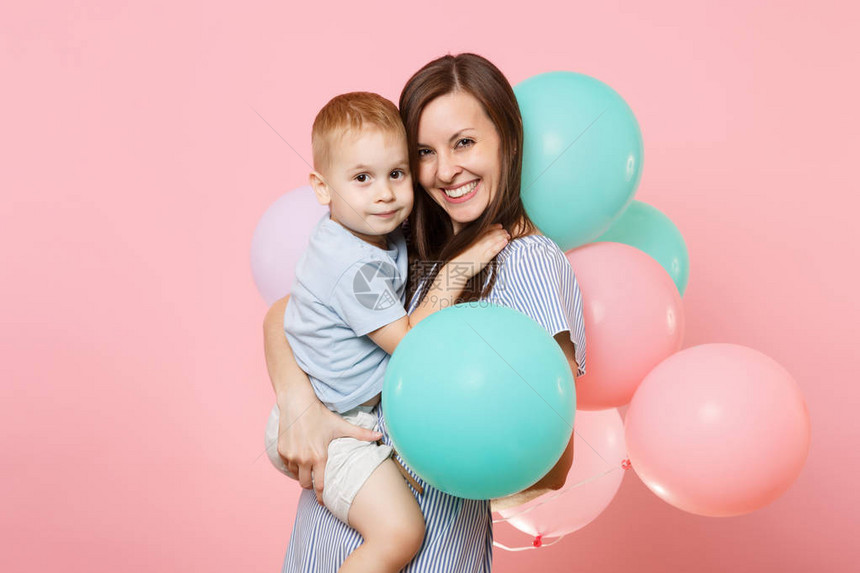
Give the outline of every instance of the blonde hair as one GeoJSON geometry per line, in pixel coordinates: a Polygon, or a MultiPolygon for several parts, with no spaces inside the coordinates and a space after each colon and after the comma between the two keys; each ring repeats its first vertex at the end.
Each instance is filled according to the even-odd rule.
{"type": "Polygon", "coordinates": [[[373,126],[385,132],[401,136],[405,139],[406,133],[397,107],[389,100],[377,94],[369,92],[351,92],[336,96],[327,103],[316,116],[312,130],[312,144],[314,168],[319,171],[327,168],[331,159],[331,151],[335,141],[350,131],[359,131],[364,128],[373,126]]]}

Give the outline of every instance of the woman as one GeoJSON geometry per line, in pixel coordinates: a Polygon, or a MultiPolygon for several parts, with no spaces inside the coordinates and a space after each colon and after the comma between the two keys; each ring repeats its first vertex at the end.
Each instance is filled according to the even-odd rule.
{"type": "MultiPolygon", "coordinates": [[[[439,58],[415,73],[401,93],[400,110],[407,132],[412,172],[417,183],[413,213],[409,217],[410,251],[419,264],[412,265],[408,310],[412,311],[423,296],[421,286],[434,278],[437,270],[481,236],[491,224],[500,223],[510,232],[511,240],[495,261],[470,282],[460,301],[483,300],[517,309],[533,318],[555,337],[575,373],[584,374],[585,343],[579,290],[569,264],[557,245],[539,233],[526,214],[520,197],[522,122],[512,88],[499,70],[484,58],[471,54],[439,58]]],[[[316,502],[311,486],[321,498],[328,441],[340,435],[375,441],[380,435],[348,424],[319,403],[305,374],[296,365],[283,334],[284,299],[271,307],[265,325],[267,362],[280,407],[279,454],[303,487],[283,571],[334,571],[361,541],[360,536],[316,502]]],[[[420,552],[403,571],[490,571],[492,559],[492,520],[489,500],[463,500],[438,491],[407,469],[408,476],[420,487],[414,490],[426,522],[426,536],[420,552]]],[[[563,485],[573,459],[573,439],[556,465],[543,479],[525,491],[492,503],[494,509],[517,505],[563,485]]],[[[381,403],[377,412],[383,441],[390,445],[385,429],[381,403]]]]}

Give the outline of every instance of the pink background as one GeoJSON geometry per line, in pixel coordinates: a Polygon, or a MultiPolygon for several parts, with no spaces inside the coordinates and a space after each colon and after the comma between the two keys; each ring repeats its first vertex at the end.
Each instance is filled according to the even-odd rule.
{"type": "MultiPolygon", "coordinates": [[[[355,2],[336,9],[326,2],[82,1],[4,3],[0,9],[0,269],[1,568],[5,571],[275,571],[281,566],[299,489],[271,468],[262,451],[263,426],[273,397],[262,361],[261,323],[265,308],[248,269],[250,240],[256,221],[277,196],[305,182],[311,121],[323,101],[340,92],[367,88],[395,99],[409,75],[436,55],[471,50],[491,58],[514,83],[541,72],[562,69],[584,72],[611,84],[628,101],[642,124],[646,165],[637,198],[662,209],[681,228],[693,264],[685,300],[688,328],[685,347],[712,341],[749,345],[775,358],[793,373],[806,395],[812,419],[813,444],[806,468],[786,495],[765,509],[744,517],[720,519],[691,516],[663,503],[629,472],[614,503],[593,524],[550,548],[514,554],[496,551],[495,570],[682,571],[848,571],[858,563],[858,391],[857,217],[858,105],[858,10],[852,2],[799,2],[556,2],[404,2],[378,8],[355,2]],[[293,152],[259,115],[299,152],[293,152]]],[[[498,538],[513,544],[529,539],[499,528],[498,538]]]]}

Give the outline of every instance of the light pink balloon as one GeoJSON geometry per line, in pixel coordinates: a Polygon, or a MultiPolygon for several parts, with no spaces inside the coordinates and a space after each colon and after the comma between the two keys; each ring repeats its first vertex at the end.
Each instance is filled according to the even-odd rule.
{"type": "Polygon", "coordinates": [[[526,504],[499,512],[513,526],[523,532],[536,537],[559,537],[578,530],[590,523],[605,509],[616,495],[625,472],[621,465],[626,458],[623,421],[616,409],[599,411],[577,411],[575,418],[574,460],[563,489],[546,494],[526,504]]]}
{"type": "Polygon", "coordinates": [[[622,406],[628,403],[642,380],[654,367],[681,348],[685,324],[682,300],[670,275],[652,257],[633,247],[619,243],[603,242],[590,244],[566,253],[575,271],[582,295],[588,357],[586,374],[576,380],[577,408],[581,410],[598,410],[622,406]]]}
{"type": "Polygon", "coordinates": [[[626,414],[625,433],[633,469],[652,491],[671,505],[691,513],[708,516],[733,516],[748,513],[767,505],[784,493],[797,478],[805,462],[810,444],[810,422],[807,407],[797,383],[785,369],[772,359],[753,349],[731,344],[707,344],[686,349],[665,360],[648,375],[637,391],[626,414]]]}
{"type": "Polygon", "coordinates": [[[310,186],[304,186],[288,192],[275,201],[262,216],[255,229],[251,246],[251,266],[254,280],[260,293],[268,305],[289,293],[295,276],[295,267],[301,255],[307,247],[310,234],[322,215],[328,212],[328,207],[319,204],[310,186]]]}

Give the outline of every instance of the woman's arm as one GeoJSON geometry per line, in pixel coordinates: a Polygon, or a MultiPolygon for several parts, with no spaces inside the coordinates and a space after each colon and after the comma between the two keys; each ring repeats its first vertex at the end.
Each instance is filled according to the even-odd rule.
{"type": "MultiPolygon", "coordinates": [[[[571,428],[571,436],[567,447],[554,467],[539,481],[525,490],[503,498],[491,500],[492,511],[497,511],[521,505],[551,491],[560,490],[564,485],[573,461],[574,449],[573,428],[571,428]]],[[[555,335],[555,339],[561,347],[568,361],[575,379],[578,366],[575,357],[574,347],[568,330],[555,335]]]]}
{"type": "Polygon", "coordinates": [[[285,336],[283,323],[288,296],[274,303],[264,318],[264,347],[268,373],[275,392],[280,414],[278,442],[278,453],[283,459],[288,470],[297,476],[302,487],[307,489],[314,488],[319,502],[321,504],[328,445],[334,438],[346,436],[368,441],[375,441],[381,438],[381,434],[350,424],[322,404],[314,392],[306,373],[298,366],[285,336]]]}

